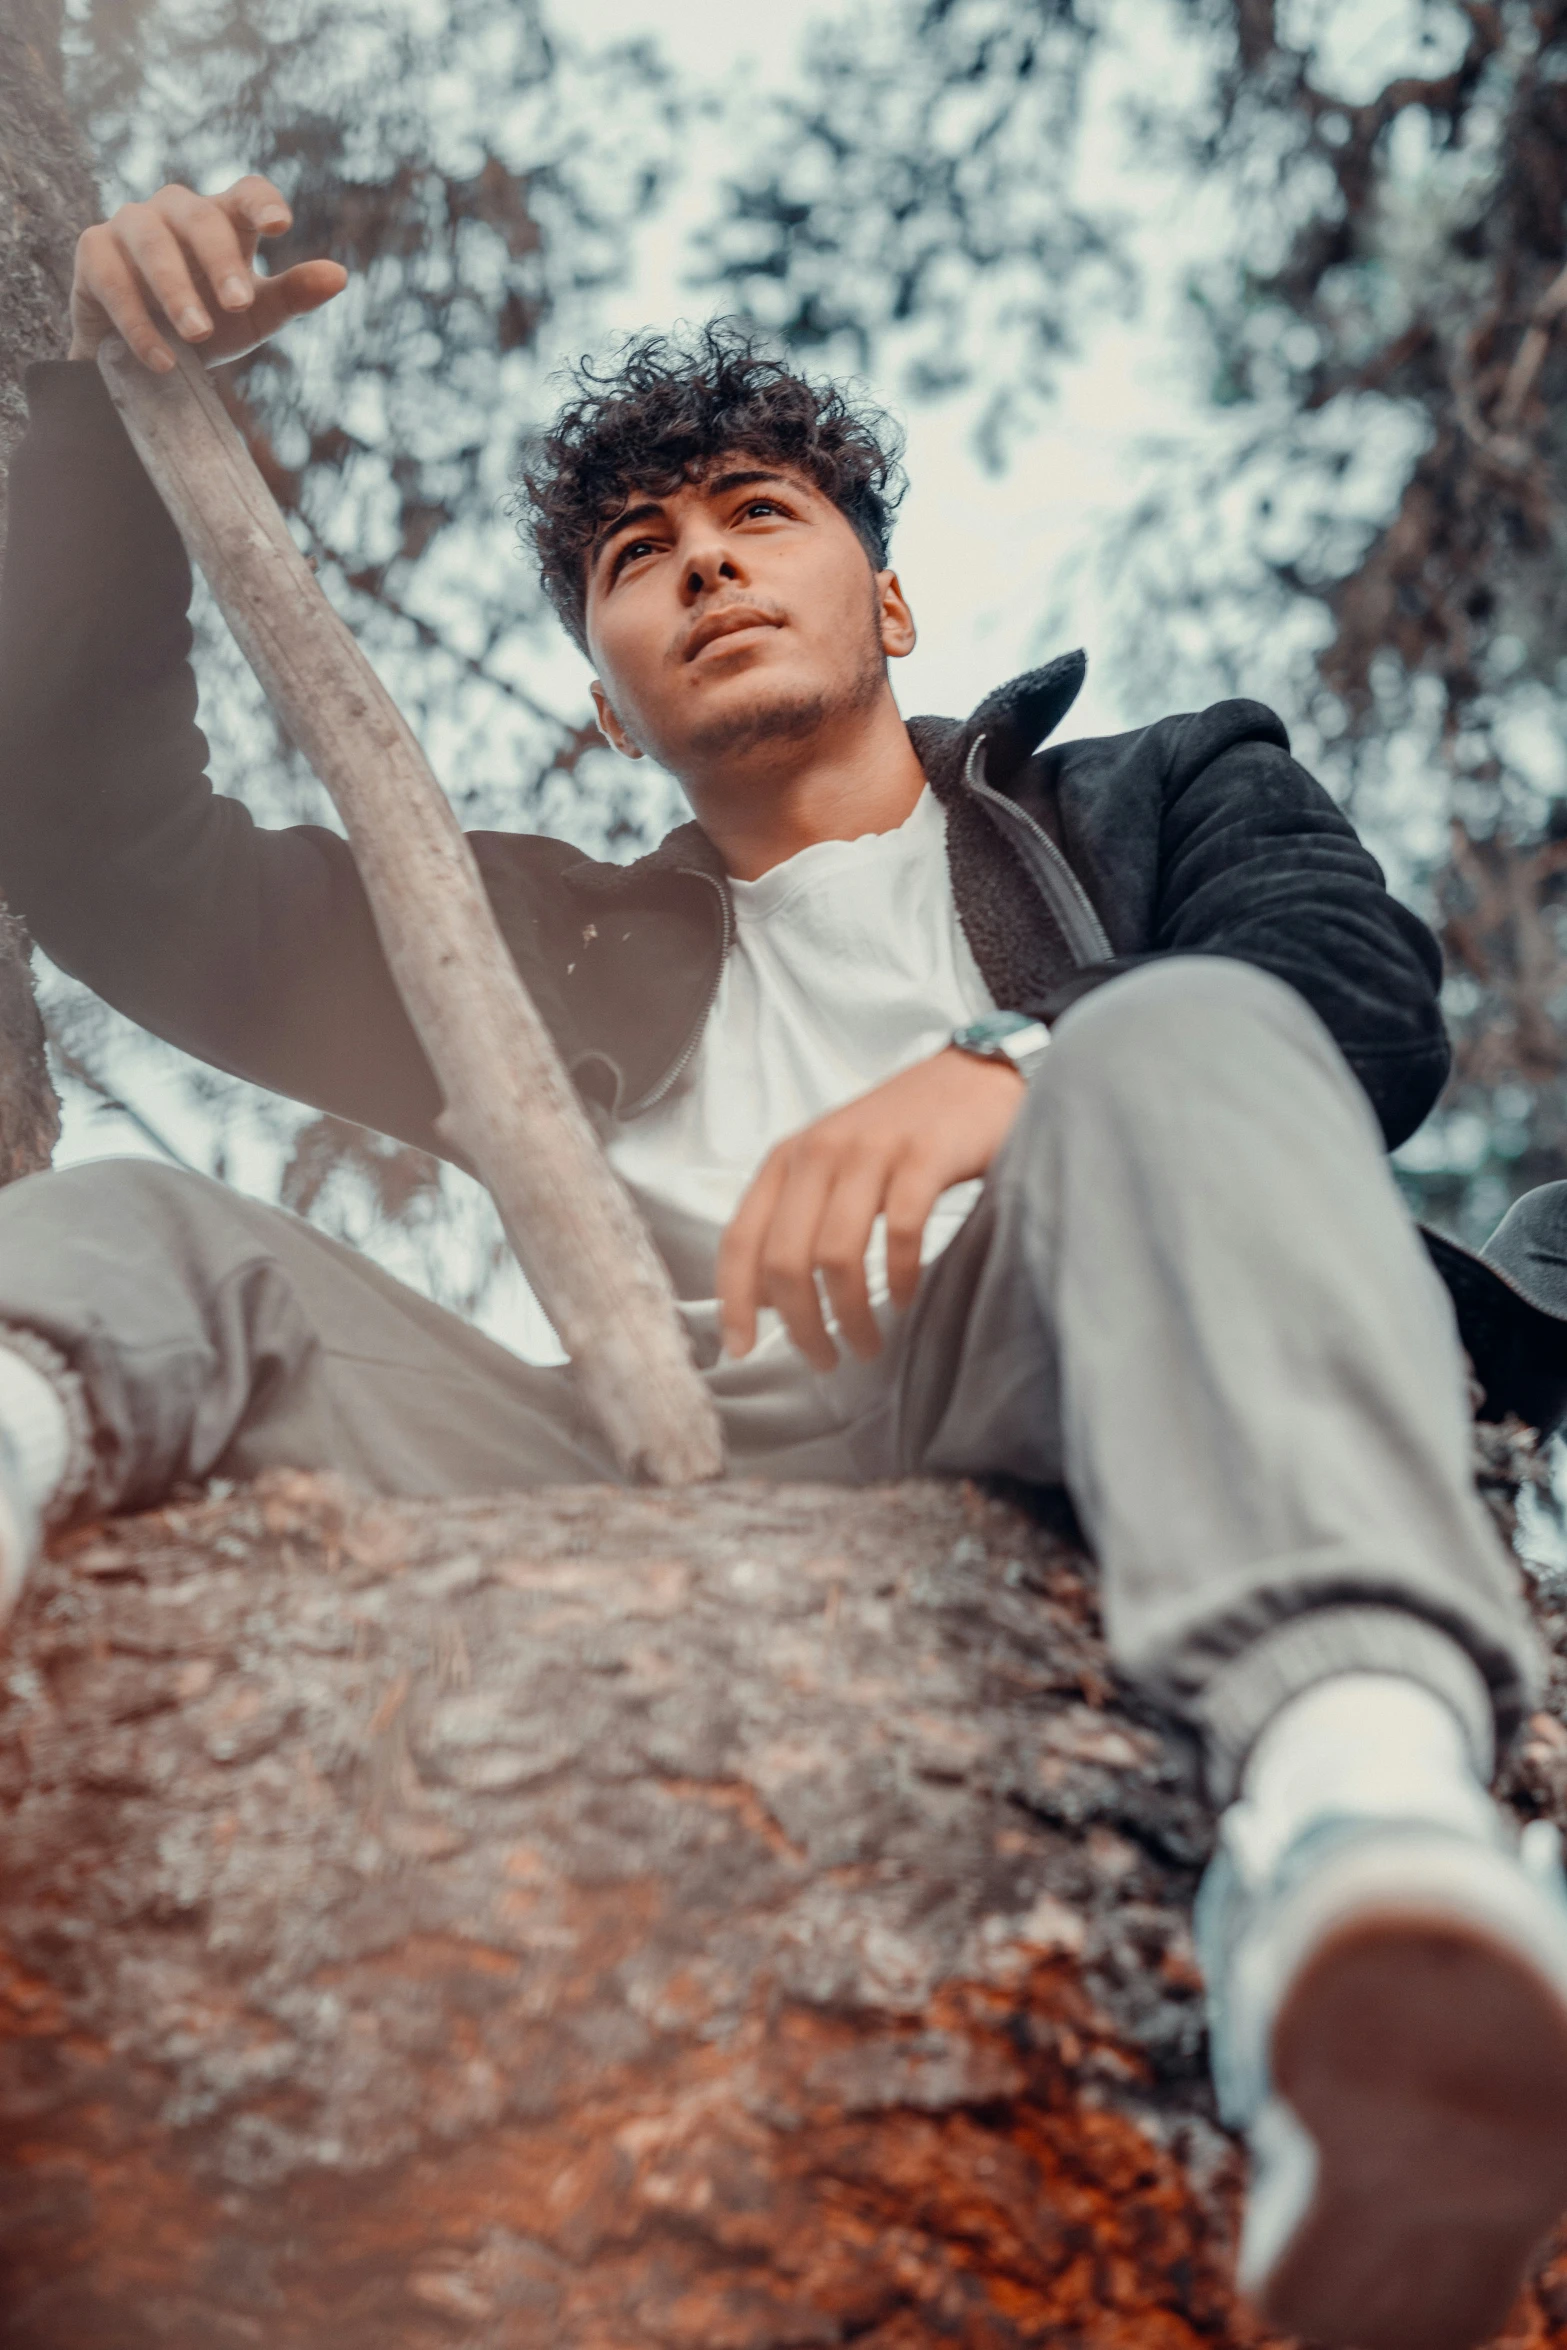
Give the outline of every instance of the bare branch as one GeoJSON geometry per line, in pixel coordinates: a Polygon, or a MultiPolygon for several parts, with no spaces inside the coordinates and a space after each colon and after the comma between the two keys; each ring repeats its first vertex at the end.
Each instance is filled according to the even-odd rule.
{"type": "Polygon", "coordinates": [[[559,1333],[587,1401],[627,1473],[674,1485],[718,1474],[723,1455],[715,1405],[690,1359],[668,1276],[630,1200],[603,1159],[585,1112],[496,925],[466,838],[408,727],[306,564],[196,355],[186,352],[174,373],[157,378],[113,340],[101,349],[100,366],[133,441],[269,696],[336,802],[349,832],[389,966],[447,1103],[440,1127],[489,1187],[530,1282],[559,1333]]]}

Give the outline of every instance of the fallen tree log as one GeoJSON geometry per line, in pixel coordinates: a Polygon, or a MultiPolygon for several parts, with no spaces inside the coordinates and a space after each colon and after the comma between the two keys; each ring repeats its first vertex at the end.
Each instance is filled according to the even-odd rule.
{"type": "MultiPolygon", "coordinates": [[[[374,1502],[327,1478],[275,1474],[257,1487],[72,1535],[44,1566],[13,1628],[0,1712],[0,2335],[10,2350],[587,2350],[1064,2345],[1159,2350],[1260,2340],[1227,2287],[1239,2163],[1210,2106],[1187,1910],[1212,1827],[1183,1746],[1112,1686],[1086,1564],[1066,1538],[966,1486],[569,1490],[463,1505],[374,1502]]],[[[1567,1729],[1552,1711],[1525,1740],[1515,1791],[1534,1807],[1567,1795],[1567,1729]]],[[[1567,2260],[1521,2311],[1515,2349],[1567,2336],[1567,2260]]],[[[1559,1647],[1567,1602],[1541,1595],[1541,1619],[1559,1647]]]]}

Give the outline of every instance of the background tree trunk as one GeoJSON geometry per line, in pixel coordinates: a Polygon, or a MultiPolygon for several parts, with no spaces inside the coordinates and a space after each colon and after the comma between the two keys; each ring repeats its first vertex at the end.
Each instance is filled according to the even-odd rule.
{"type": "MultiPolygon", "coordinates": [[[[64,356],[68,341],[68,300],[75,241],[96,211],[92,178],[62,91],[60,0],[3,0],[0,10],[0,552],[5,544],[8,463],[25,426],[24,370],[36,360],[64,356]]],[[[48,1165],[60,1128],[59,1105],[47,1070],[43,1030],[32,991],[27,937],[0,905],[0,1184],[48,1165]]],[[[0,876],[4,869],[4,843],[0,840],[0,876]]]]}
{"type": "MultiPolygon", "coordinates": [[[[1066,1541],[969,1487],[714,1488],[695,1496],[580,1489],[457,1506],[371,1502],[326,1479],[277,1473],[252,1491],[82,1532],[45,1565],[13,1631],[0,1716],[0,2329],[9,2350],[583,2350],[1066,2345],[1152,2350],[1259,2340],[1226,2285],[1239,2165],[1210,2108],[1187,1908],[1211,1827],[1181,1746],[1111,1686],[1087,1566],[1066,1541]]],[[[1567,1789],[1567,1730],[1554,1710],[1532,1726],[1517,1790],[1534,1807],[1567,1789]]],[[[1555,2265],[1520,2317],[1519,2350],[1567,2319],[1567,2263],[1555,2265]]]]}
{"type": "Polygon", "coordinates": [[[67,110],[62,85],[61,0],[8,0],[0,13],[0,546],[4,539],[6,468],[25,425],[23,371],[37,359],[64,357],[68,344],[68,301],[76,239],[96,214],[95,190],[78,131],[67,110]]]}
{"type": "MultiPolygon", "coordinates": [[[[61,1130],[60,1104],[49,1073],[45,1033],[33,987],[31,971],[31,944],[24,927],[0,902],[0,1185],[48,1167],[61,1130]]],[[[3,845],[0,841],[0,870],[3,874],[3,845]]]]}

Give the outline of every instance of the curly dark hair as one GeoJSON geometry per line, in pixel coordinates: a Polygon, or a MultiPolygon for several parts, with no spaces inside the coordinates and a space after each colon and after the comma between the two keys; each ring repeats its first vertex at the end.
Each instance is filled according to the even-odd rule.
{"type": "Polygon", "coordinates": [[[857,534],[873,569],[885,569],[892,519],[906,485],[901,467],[902,435],[890,417],[844,384],[797,374],[740,323],[720,318],[685,334],[646,333],[629,340],[605,368],[584,357],[569,377],[577,392],[531,449],[519,484],[518,513],[550,600],[575,642],[585,651],[587,558],[598,535],[638,490],[665,496],[726,452],[739,451],[800,472],[837,505],[857,534]]]}

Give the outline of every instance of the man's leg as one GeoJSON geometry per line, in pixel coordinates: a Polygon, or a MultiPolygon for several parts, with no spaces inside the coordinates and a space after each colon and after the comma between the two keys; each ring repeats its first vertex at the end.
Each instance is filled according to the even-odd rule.
{"type": "Polygon", "coordinates": [[[386,1494],[447,1494],[617,1477],[603,1441],[585,1420],[564,1371],[530,1366],[300,1219],[203,1179],[145,1161],[123,1160],[40,1174],[0,1190],[0,1351],[10,1336],[36,1363],[65,1365],[84,1405],[89,1451],[79,1508],[119,1511],[152,1505],[181,1480],[249,1476],[270,1465],[337,1469],[386,1494]]]}
{"type": "Polygon", "coordinates": [[[1067,1485],[1101,1563],[1110,1646],[1123,1669],[1203,1738],[1213,1790],[1231,1804],[1198,1915],[1222,2105],[1254,2148],[1241,2276],[1282,2330],[1366,2350],[1467,2350],[1497,2330],[1532,2247],[1567,2203],[1567,1920],[1558,1871],[1531,1846],[1520,1860],[1485,1793],[1495,1730],[1515,1724],[1534,1684],[1534,1648],[1512,1569],[1473,1490],[1466,1384],[1450,1308],[1398,1198],[1365,1097],[1326,1032],[1290,989],[1242,965],[1196,958],[1159,965],[1106,986],[1063,1020],[971,1225],[932,1276],[915,1311],[900,1402],[905,1457],[945,1472],[999,1470],[1067,1485]]]}
{"type": "Polygon", "coordinates": [[[949,1473],[999,1471],[1067,1486],[1101,1565],[1108,1636],[1120,1667],[1203,1736],[1214,1792],[1227,1798],[1256,1736],[1286,1700],[1331,1673],[1392,1670],[1425,1682],[1459,1714],[1482,1768],[1489,1766],[1495,1710],[1505,1734],[1519,1719],[1537,1668],[1514,1572],[1474,1491],[1466,1381],[1450,1308],[1397,1192],[1367,1100],[1325,1030],[1293,990],[1241,963],[1194,957],[1154,965],[1096,991],[1062,1021],[971,1226],[934,1270],[910,1331],[900,1439],[907,1463],[949,1473]]]}

